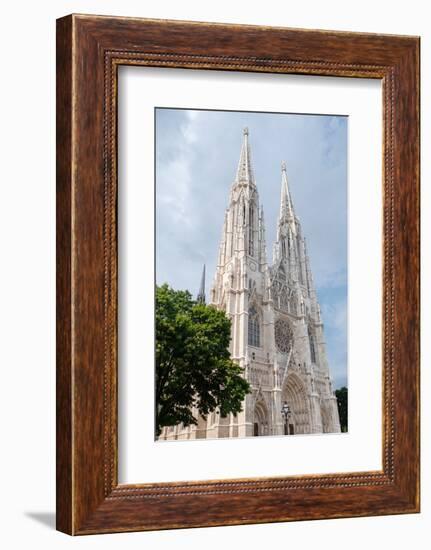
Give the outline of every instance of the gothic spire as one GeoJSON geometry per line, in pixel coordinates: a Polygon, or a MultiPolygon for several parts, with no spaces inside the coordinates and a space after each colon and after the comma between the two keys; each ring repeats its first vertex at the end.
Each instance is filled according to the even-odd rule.
{"type": "Polygon", "coordinates": [[[301,264],[303,260],[302,255],[301,231],[299,221],[295,214],[292,198],[290,193],[287,175],[286,164],[283,160],[281,167],[281,185],[280,208],[277,226],[277,239],[274,245],[274,252],[273,256],[275,261],[282,259],[287,260],[289,265],[288,269],[295,279],[303,280],[303,276],[301,264]]]}
{"type": "Polygon", "coordinates": [[[205,274],[206,268],[204,263],[203,268],[199,292],[197,296],[197,302],[201,304],[205,304],[206,303],[205,292],[205,274]]]}
{"type": "Polygon", "coordinates": [[[237,170],[235,180],[235,184],[251,184],[255,185],[253,172],[251,162],[251,158],[249,142],[248,140],[249,132],[247,127],[243,129],[243,141],[237,170]]]}
{"type": "Polygon", "coordinates": [[[289,189],[286,167],[286,163],[283,161],[281,166],[282,172],[281,194],[280,203],[280,207],[279,222],[294,218],[294,208],[289,189]]]}

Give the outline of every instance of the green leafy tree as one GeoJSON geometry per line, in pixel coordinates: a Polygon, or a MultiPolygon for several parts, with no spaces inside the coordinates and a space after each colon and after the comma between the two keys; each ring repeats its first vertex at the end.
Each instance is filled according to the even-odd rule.
{"type": "Polygon", "coordinates": [[[188,291],[176,291],[166,284],[156,288],[156,432],[158,436],[163,427],[182,423],[186,426],[198,423],[192,411],[194,407],[204,418],[217,408],[222,416],[240,412],[245,395],[251,391],[248,383],[243,377],[243,369],[230,359],[229,348],[231,324],[225,313],[211,306],[196,303],[188,291]]]}
{"type": "Polygon", "coordinates": [[[342,432],[348,432],[348,391],[347,387],[343,387],[336,390],[335,395],[337,400],[341,429],[342,432]]]}

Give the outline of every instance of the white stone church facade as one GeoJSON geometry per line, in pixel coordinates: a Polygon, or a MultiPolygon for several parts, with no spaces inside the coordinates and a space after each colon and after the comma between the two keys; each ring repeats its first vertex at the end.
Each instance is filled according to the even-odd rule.
{"type": "MultiPolygon", "coordinates": [[[[252,167],[248,132],[245,128],[237,172],[230,191],[229,202],[225,215],[216,271],[210,294],[210,303],[225,311],[232,321],[231,357],[243,367],[245,376],[253,391],[246,396],[241,413],[223,418],[216,411],[205,419],[199,417],[198,426],[165,428],[159,439],[181,439],[214,438],[340,432],[340,426],[336,399],[332,387],[325,345],[323,324],[300,222],[295,212],[289,188],[286,167],[283,162],[281,173],[281,194],[276,241],[273,246],[273,264],[268,266],[266,249],[264,216],[252,167]]],[[[204,287],[197,299],[205,299],[204,287]]]]}

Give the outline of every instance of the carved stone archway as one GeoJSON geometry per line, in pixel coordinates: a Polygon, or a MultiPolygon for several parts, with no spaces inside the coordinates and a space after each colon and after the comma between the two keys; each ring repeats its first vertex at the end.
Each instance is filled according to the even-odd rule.
{"type": "MultiPolygon", "coordinates": [[[[312,432],[311,414],[309,401],[305,385],[299,376],[295,373],[289,373],[284,383],[282,394],[282,403],[287,402],[291,410],[291,415],[289,421],[289,425],[293,426],[293,432],[296,434],[306,434],[312,432]]],[[[292,429],[290,431],[292,434],[292,429]]]]}
{"type": "Polygon", "coordinates": [[[269,414],[268,409],[264,400],[262,398],[256,402],[254,409],[253,420],[253,436],[262,436],[269,435],[269,414]]]}

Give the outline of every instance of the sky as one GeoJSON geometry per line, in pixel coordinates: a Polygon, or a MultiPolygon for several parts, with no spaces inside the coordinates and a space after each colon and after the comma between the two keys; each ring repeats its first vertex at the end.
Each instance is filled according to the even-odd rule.
{"type": "Polygon", "coordinates": [[[195,297],[199,289],[203,264],[206,264],[206,289],[207,299],[215,272],[218,248],[221,236],[225,210],[228,205],[229,191],[236,173],[243,136],[243,128],[248,127],[252,162],[261,205],[264,209],[268,262],[272,261],[272,245],[275,240],[277,219],[280,204],[281,162],[286,161],[289,184],[295,211],[301,222],[303,234],[306,238],[311,267],[324,323],[328,358],[335,389],[347,384],[347,134],[348,118],[343,116],[225,111],[207,111],[157,108],[156,116],[156,284],[168,283],[174,289],[188,289],[195,297]]]}

